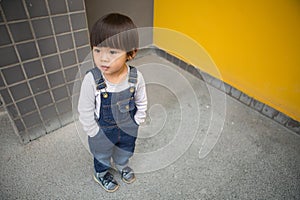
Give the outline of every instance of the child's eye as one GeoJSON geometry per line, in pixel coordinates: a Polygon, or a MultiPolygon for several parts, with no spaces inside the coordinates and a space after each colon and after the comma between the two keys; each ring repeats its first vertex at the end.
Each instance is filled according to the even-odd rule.
{"type": "Polygon", "coordinates": [[[110,54],[117,54],[119,52],[116,50],[110,50],[110,54]]]}
{"type": "Polygon", "coordinates": [[[100,49],[94,49],[94,52],[99,53],[100,53],[100,49]]]}

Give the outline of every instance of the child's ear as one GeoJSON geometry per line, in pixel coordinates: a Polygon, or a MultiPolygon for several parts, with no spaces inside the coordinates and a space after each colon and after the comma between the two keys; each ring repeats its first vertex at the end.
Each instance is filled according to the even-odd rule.
{"type": "Polygon", "coordinates": [[[135,49],[127,53],[127,61],[131,60],[135,57],[137,53],[137,49],[135,49]]]}

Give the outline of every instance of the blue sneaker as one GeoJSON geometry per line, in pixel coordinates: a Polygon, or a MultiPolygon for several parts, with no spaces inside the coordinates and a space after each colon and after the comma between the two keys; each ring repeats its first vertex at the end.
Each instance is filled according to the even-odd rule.
{"type": "Polygon", "coordinates": [[[119,187],[119,185],[110,172],[108,172],[102,177],[100,177],[100,173],[95,173],[94,176],[94,180],[99,184],[100,184],[101,187],[108,192],[115,192],[119,187]]]}
{"type": "Polygon", "coordinates": [[[123,168],[120,172],[122,179],[124,182],[129,184],[134,182],[136,179],[135,175],[133,171],[130,167],[126,166],[128,167],[123,168]]]}

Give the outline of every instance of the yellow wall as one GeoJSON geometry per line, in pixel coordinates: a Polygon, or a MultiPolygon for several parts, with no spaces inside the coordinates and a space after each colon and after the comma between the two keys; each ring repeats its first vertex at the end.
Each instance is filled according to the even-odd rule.
{"type": "MultiPolygon", "coordinates": [[[[217,66],[221,74],[223,81],[228,83],[254,98],[278,110],[299,121],[300,121],[300,6],[300,0],[231,0],[227,1],[223,0],[187,0],[183,1],[165,0],[154,0],[154,26],[166,28],[183,33],[190,37],[205,48],[217,66]]],[[[159,47],[165,49],[190,61],[195,65],[214,76],[218,76],[202,63],[190,54],[197,54],[197,48],[184,42],[177,42],[178,40],[159,33],[154,33],[154,43],[159,47]]]]}

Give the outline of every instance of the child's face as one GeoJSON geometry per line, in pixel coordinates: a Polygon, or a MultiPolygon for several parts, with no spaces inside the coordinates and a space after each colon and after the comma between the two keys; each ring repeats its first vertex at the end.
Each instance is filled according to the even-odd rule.
{"type": "Polygon", "coordinates": [[[102,72],[103,73],[109,75],[113,74],[122,70],[125,65],[127,58],[126,51],[121,50],[119,49],[115,49],[107,47],[95,47],[94,45],[93,50],[93,55],[94,61],[96,65],[102,72]]]}

